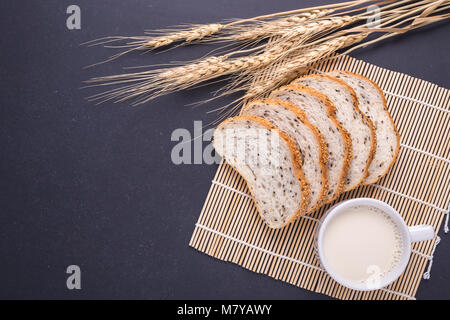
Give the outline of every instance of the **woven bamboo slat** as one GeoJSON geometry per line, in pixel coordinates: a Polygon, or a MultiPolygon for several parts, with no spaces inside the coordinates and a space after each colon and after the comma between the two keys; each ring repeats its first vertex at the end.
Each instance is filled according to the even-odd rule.
{"type": "MultiPolygon", "coordinates": [[[[280,230],[272,230],[265,225],[258,215],[245,183],[238,173],[225,163],[220,163],[189,244],[193,248],[224,261],[230,261],[254,272],[264,274],[299,287],[341,299],[414,299],[426,267],[429,262],[436,239],[414,244],[411,258],[406,270],[399,279],[384,289],[371,292],[357,292],[338,285],[321,268],[314,252],[313,238],[318,219],[332,203],[280,230]]],[[[333,58],[321,64],[311,67],[310,73],[324,72],[332,70],[346,70],[362,74],[378,83],[385,93],[388,107],[401,134],[401,149],[397,162],[386,176],[374,185],[361,187],[340,196],[336,201],[360,197],[369,197],[385,201],[399,211],[408,225],[431,224],[438,232],[445,217],[450,200],[450,91],[429,82],[376,66],[344,55],[333,58]]],[[[275,68],[263,77],[270,77],[270,73],[277,72],[275,68]]]]}

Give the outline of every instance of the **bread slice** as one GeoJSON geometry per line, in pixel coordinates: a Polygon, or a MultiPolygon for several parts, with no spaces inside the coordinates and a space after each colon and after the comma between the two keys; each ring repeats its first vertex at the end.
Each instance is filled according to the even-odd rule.
{"type": "Polygon", "coordinates": [[[256,100],[246,105],[241,114],[263,117],[271,122],[281,130],[289,135],[296,143],[300,150],[302,168],[306,178],[310,184],[310,202],[306,209],[307,213],[313,212],[322,204],[328,190],[328,171],[326,165],[328,157],[328,153],[325,141],[321,133],[308,121],[304,112],[295,105],[286,101],[270,99],[256,100]]]}
{"type": "Polygon", "coordinates": [[[327,75],[314,74],[299,78],[293,81],[293,83],[298,83],[315,89],[327,95],[336,108],[336,118],[340,123],[349,133],[352,141],[353,153],[348,173],[345,179],[344,191],[349,191],[357,187],[368,175],[368,169],[374,155],[376,144],[376,137],[374,127],[372,121],[365,116],[359,108],[359,104],[354,90],[343,81],[327,75]]]}
{"type": "Polygon", "coordinates": [[[305,214],[309,201],[310,190],[299,161],[300,153],[295,143],[288,135],[277,128],[268,120],[253,116],[238,116],[226,120],[219,125],[214,133],[214,146],[217,152],[232,166],[237,170],[246,181],[260,215],[270,228],[280,228],[295,220],[299,216],[305,214]]]}
{"type": "Polygon", "coordinates": [[[335,118],[336,108],[328,98],[323,94],[313,89],[297,84],[291,84],[280,88],[274,91],[270,94],[270,98],[292,102],[305,112],[307,118],[311,124],[318,128],[325,140],[329,155],[327,163],[329,189],[327,193],[326,203],[332,201],[342,192],[344,184],[344,178],[346,177],[352,155],[352,149],[351,140],[348,133],[335,118]]]}
{"type": "Polygon", "coordinates": [[[378,85],[366,77],[345,71],[334,71],[329,74],[340,79],[341,79],[354,89],[357,95],[360,105],[360,109],[368,118],[372,120],[377,136],[377,144],[374,159],[369,167],[369,174],[363,182],[365,184],[369,184],[374,183],[387,173],[389,169],[393,164],[398,155],[400,146],[400,135],[388,110],[383,92],[378,85]]]}

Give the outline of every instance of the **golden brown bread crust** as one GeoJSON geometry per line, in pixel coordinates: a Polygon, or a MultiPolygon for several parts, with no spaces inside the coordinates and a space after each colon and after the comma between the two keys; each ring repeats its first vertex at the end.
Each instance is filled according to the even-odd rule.
{"type": "Polygon", "coordinates": [[[373,85],[374,87],[378,92],[382,98],[384,110],[386,111],[396,134],[397,139],[397,143],[395,153],[393,158],[391,162],[385,171],[378,177],[371,181],[366,181],[362,184],[367,185],[374,183],[375,183],[385,175],[386,175],[395,162],[398,156],[400,148],[400,144],[401,136],[398,130],[388,109],[386,99],[383,91],[382,90],[375,82],[368,78],[359,74],[354,73],[349,71],[344,71],[338,70],[341,72],[349,74],[358,77],[367,81],[373,85]]]}
{"type": "Polygon", "coordinates": [[[277,89],[280,90],[287,89],[294,90],[306,93],[313,95],[322,101],[325,105],[327,109],[328,116],[333,123],[337,128],[343,138],[345,146],[345,152],[344,161],[339,180],[338,187],[336,193],[333,198],[327,199],[325,203],[331,202],[337,198],[343,191],[345,179],[347,175],[353,155],[352,142],[349,134],[336,119],[336,108],[327,96],[316,90],[309,87],[304,86],[300,84],[290,84],[277,89]]]}
{"type": "Polygon", "coordinates": [[[369,156],[366,164],[364,173],[362,177],[352,188],[345,190],[345,192],[350,191],[362,184],[365,179],[369,176],[369,167],[375,155],[377,139],[374,125],[372,120],[367,117],[359,108],[359,102],[356,93],[351,86],[350,86],[344,81],[335,77],[325,74],[312,74],[310,75],[306,75],[299,78],[299,79],[303,78],[307,78],[322,77],[338,83],[349,91],[352,97],[354,109],[362,116],[364,123],[368,125],[370,130],[372,143],[369,152],[369,156]]]}
{"type": "MultiPolygon", "coordinates": [[[[310,195],[310,189],[309,184],[304,175],[300,162],[300,153],[298,148],[296,144],[287,134],[283,132],[266,119],[254,116],[242,115],[243,116],[232,117],[227,119],[220,124],[217,128],[226,124],[236,119],[244,119],[248,120],[253,121],[265,127],[270,130],[275,130],[286,143],[291,153],[291,159],[295,174],[299,183],[301,191],[302,200],[297,211],[281,228],[289,224],[294,221],[299,217],[306,214],[306,209],[309,203],[310,195]]],[[[255,199],[254,193],[251,186],[245,178],[241,175],[246,182],[252,196],[254,200],[255,199]]],[[[262,217],[260,208],[258,206],[255,200],[254,203],[260,216],[262,217]]],[[[234,169],[240,173],[238,168],[232,166],[234,169]]]]}
{"type": "MultiPolygon", "coordinates": [[[[315,205],[309,209],[306,213],[311,213],[318,209],[325,201],[327,194],[329,186],[328,185],[328,168],[326,164],[328,160],[328,149],[325,140],[319,130],[307,120],[306,114],[298,106],[291,102],[275,99],[265,98],[267,99],[259,99],[251,101],[246,105],[249,106],[255,104],[260,103],[276,105],[280,106],[294,113],[303,124],[310,128],[314,135],[319,145],[319,165],[321,169],[322,173],[321,177],[322,185],[320,193],[317,201],[315,205]]],[[[243,109],[243,113],[245,113],[245,109],[243,109]]],[[[302,146],[298,146],[299,148],[302,146]]]]}

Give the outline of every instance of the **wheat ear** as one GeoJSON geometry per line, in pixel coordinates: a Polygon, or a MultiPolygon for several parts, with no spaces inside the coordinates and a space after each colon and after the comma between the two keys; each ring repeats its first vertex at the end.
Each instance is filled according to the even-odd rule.
{"type": "MultiPolygon", "coordinates": [[[[257,72],[252,75],[252,79],[247,79],[246,84],[240,90],[246,90],[246,94],[231,103],[211,111],[220,111],[218,121],[230,116],[238,114],[241,107],[249,101],[260,98],[279,87],[290,82],[302,74],[306,73],[309,67],[313,64],[319,61],[324,61],[337,51],[358,43],[365,39],[370,33],[361,33],[359,34],[354,34],[333,38],[319,45],[315,45],[305,49],[293,55],[282,61],[278,61],[257,72]],[[270,77],[266,76],[270,73],[270,77]]],[[[224,95],[234,92],[230,90],[223,93],[224,95]]],[[[236,80],[241,85],[242,79],[236,80]]],[[[231,86],[236,87],[236,82],[231,86]]]]}
{"type": "Polygon", "coordinates": [[[111,56],[105,60],[95,64],[88,66],[89,67],[93,66],[114,60],[124,55],[134,51],[144,50],[149,51],[168,46],[174,43],[181,42],[188,44],[194,41],[201,40],[220,32],[225,25],[219,24],[208,24],[206,25],[198,25],[184,29],[179,29],[175,32],[156,37],[152,36],[135,36],[131,37],[119,36],[111,36],[98,39],[84,43],[86,45],[90,46],[101,45],[105,45],[105,47],[116,48],[127,48],[127,50],[111,56]],[[125,44],[114,45],[113,43],[122,42],[125,41],[125,44]]]}
{"type": "Polygon", "coordinates": [[[339,50],[350,46],[360,42],[367,37],[370,33],[362,33],[358,34],[352,34],[331,39],[322,44],[310,47],[281,63],[278,67],[274,68],[274,76],[269,79],[255,83],[249,89],[244,97],[244,100],[248,100],[256,98],[269,92],[283,84],[289,82],[297,76],[300,72],[305,70],[310,64],[328,57],[335,52],[339,50]]]}
{"type": "Polygon", "coordinates": [[[133,51],[149,51],[169,46],[176,43],[188,44],[204,40],[212,36],[217,34],[225,28],[229,28],[228,35],[221,37],[220,41],[253,41],[259,38],[270,37],[272,32],[310,20],[320,18],[334,11],[331,9],[326,9],[322,10],[313,10],[310,12],[304,12],[297,15],[265,22],[249,19],[249,24],[240,27],[238,21],[228,24],[217,24],[195,25],[185,29],[177,29],[165,32],[160,36],[133,36],[129,37],[123,36],[111,36],[98,39],[84,43],[86,45],[92,46],[99,45],[105,45],[105,47],[127,49],[111,56],[105,60],[87,67],[93,66],[114,60],[133,51]],[[255,22],[257,24],[261,23],[263,26],[255,26],[255,22]],[[114,44],[119,42],[122,44],[114,44]]]}
{"type": "Polygon", "coordinates": [[[95,86],[132,84],[127,85],[98,94],[89,98],[90,100],[104,102],[110,100],[123,101],[131,99],[135,99],[133,105],[141,104],[160,96],[172,92],[188,88],[200,83],[217,77],[227,75],[245,69],[251,70],[264,64],[268,64],[267,55],[262,55],[258,56],[249,56],[231,59],[227,59],[223,56],[206,58],[196,63],[178,67],[127,74],[90,79],[87,83],[95,86]]]}
{"type": "Polygon", "coordinates": [[[330,8],[325,10],[315,10],[284,18],[267,21],[259,21],[254,25],[235,26],[228,31],[229,35],[228,40],[235,41],[254,41],[254,40],[267,38],[273,36],[273,33],[277,33],[281,30],[289,28],[289,27],[298,26],[308,21],[321,18],[333,12],[330,8]]]}
{"type": "Polygon", "coordinates": [[[175,33],[154,38],[147,41],[143,41],[141,49],[154,49],[170,45],[176,42],[182,41],[188,43],[190,43],[197,40],[201,40],[205,38],[220,32],[225,25],[219,24],[208,24],[206,25],[202,25],[192,28],[185,30],[180,31],[175,33]]]}
{"type": "Polygon", "coordinates": [[[355,18],[347,16],[329,18],[302,26],[293,28],[289,32],[286,40],[281,41],[263,53],[233,58],[229,55],[208,57],[195,63],[188,64],[183,66],[113,76],[90,79],[88,83],[94,85],[122,85],[128,83],[132,83],[91,97],[92,100],[106,101],[111,99],[122,101],[135,98],[135,104],[140,104],[162,95],[187,88],[218,77],[240,72],[244,76],[252,77],[253,72],[279,60],[288,53],[301,47],[304,39],[314,34],[338,28],[352,22],[355,18]]]}
{"type": "Polygon", "coordinates": [[[284,18],[286,22],[292,17],[298,16],[307,18],[309,16],[323,16],[337,10],[355,6],[370,2],[372,0],[357,0],[340,3],[318,6],[305,9],[300,9],[281,12],[245,19],[239,19],[230,23],[224,24],[217,23],[201,25],[192,25],[187,28],[183,28],[168,30],[158,37],[140,36],[135,37],[117,36],[111,36],[93,40],[83,43],[89,46],[112,43],[118,41],[131,40],[133,41],[119,47],[131,47],[134,51],[136,47],[143,46],[147,49],[154,49],[169,45],[176,42],[185,42],[189,43],[195,40],[201,40],[205,38],[216,34],[226,28],[231,28],[237,25],[257,22],[276,18],[281,16],[288,17],[277,19],[280,23],[284,18]]]}
{"type": "MultiPolygon", "coordinates": [[[[346,16],[336,16],[317,20],[298,26],[293,27],[280,30],[273,34],[271,43],[265,46],[265,51],[259,56],[266,56],[265,63],[258,67],[265,67],[269,64],[273,64],[295,53],[301,52],[303,48],[312,46],[307,43],[308,41],[320,35],[321,36],[334,30],[339,29],[358,20],[358,17],[346,16]]],[[[256,69],[245,69],[229,84],[218,90],[219,96],[226,95],[233,92],[238,87],[240,91],[245,86],[252,82],[255,77],[254,73],[256,69]]]]}

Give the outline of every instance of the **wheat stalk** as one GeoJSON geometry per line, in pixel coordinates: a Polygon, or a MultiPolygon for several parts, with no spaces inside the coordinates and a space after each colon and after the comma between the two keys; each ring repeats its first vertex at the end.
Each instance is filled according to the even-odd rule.
{"type": "Polygon", "coordinates": [[[301,50],[305,38],[311,35],[336,29],[355,21],[356,17],[346,16],[328,18],[290,29],[284,40],[271,47],[263,53],[233,58],[229,58],[234,54],[209,57],[194,63],[176,67],[105,77],[91,79],[87,84],[96,85],[118,85],[132,82],[132,84],[90,97],[91,100],[105,101],[112,99],[122,101],[138,97],[134,104],[141,104],[164,94],[184,89],[215,78],[238,72],[251,77],[253,72],[279,60],[291,52],[301,50]]]}
{"type": "MultiPolygon", "coordinates": [[[[264,67],[282,60],[293,53],[298,53],[306,46],[311,46],[306,42],[315,36],[321,35],[343,27],[356,21],[360,18],[357,17],[347,16],[338,16],[319,20],[302,25],[280,30],[273,34],[272,38],[277,40],[264,47],[265,52],[261,55],[267,56],[266,63],[259,67],[264,67]]],[[[220,95],[226,95],[233,92],[238,87],[240,91],[246,85],[251,82],[251,79],[255,78],[254,69],[244,69],[239,76],[221,90],[219,92],[224,92],[220,95]]]]}
{"type": "Polygon", "coordinates": [[[154,49],[169,45],[175,42],[182,41],[190,43],[196,40],[200,40],[217,33],[225,27],[221,24],[209,24],[207,25],[203,25],[183,31],[172,34],[165,36],[158,37],[150,40],[144,43],[145,48],[150,48],[154,49]]]}
{"type": "Polygon", "coordinates": [[[243,99],[248,100],[256,98],[261,96],[283,84],[289,82],[297,76],[299,72],[306,69],[310,65],[329,56],[339,50],[350,46],[360,42],[366,38],[370,33],[361,33],[342,36],[325,42],[325,43],[307,48],[302,52],[294,56],[289,58],[286,62],[276,69],[276,73],[270,79],[262,81],[257,84],[252,85],[247,92],[243,99]]]}
{"type": "Polygon", "coordinates": [[[140,36],[109,36],[82,43],[91,46],[113,43],[114,42],[128,40],[133,41],[120,46],[109,46],[121,48],[131,47],[131,50],[118,54],[121,55],[133,50],[142,49],[150,50],[163,47],[178,42],[190,43],[194,41],[199,41],[211,36],[215,35],[224,29],[230,29],[241,24],[255,23],[269,19],[273,19],[282,16],[288,17],[277,20],[273,20],[273,23],[289,26],[292,23],[300,23],[306,20],[324,16],[338,9],[342,9],[359,5],[364,3],[371,2],[371,0],[358,0],[340,3],[313,7],[311,8],[294,10],[259,16],[247,19],[240,19],[226,24],[216,23],[201,25],[191,25],[186,28],[180,28],[164,31],[162,29],[162,35],[158,37],[140,36]]]}
{"type": "Polygon", "coordinates": [[[140,50],[149,51],[169,46],[175,43],[182,45],[189,44],[195,42],[204,42],[214,36],[221,41],[232,41],[238,38],[246,43],[270,37],[270,30],[276,30],[286,26],[286,27],[309,20],[323,17],[339,9],[343,9],[369,2],[371,0],[357,0],[342,3],[313,7],[313,8],[293,10],[255,17],[247,19],[241,19],[225,24],[216,23],[201,25],[191,25],[186,28],[178,28],[170,30],[160,30],[161,36],[110,36],[97,39],[83,43],[83,45],[93,46],[100,45],[110,48],[115,48],[128,49],[111,56],[105,60],[85,67],[87,68],[112,61],[131,52],[140,50]],[[260,27],[253,24],[263,22],[269,20],[265,25],[265,32],[258,33],[260,27]],[[223,29],[229,29],[235,31],[228,32],[228,36],[218,37],[223,29]],[[239,37],[239,31],[247,32],[246,36],[239,37]],[[281,16],[287,16],[287,18],[273,19],[281,16]],[[242,28],[240,28],[240,24],[249,24],[242,28]],[[124,44],[116,44],[119,42],[124,42],[124,44]]]}
{"type": "Polygon", "coordinates": [[[114,60],[124,55],[134,51],[150,51],[169,46],[175,43],[179,43],[185,45],[194,42],[207,41],[205,40],[217,34],[224,29],[229,29],[228,36],[221,37],[219,41],[236,41],[249,42],[263,39],[270,36],[271,32],[275,32],[288,27],[298,25],[309,20],[313,20],[325,16],[335,10],[325,9],[323,10],[313,10],[310,12],[304,12],[294,16],[264,22],[250,19],[250,22],[263,24],[263,27],[257,26],[253,24],[242,26],[238,25],[244,21],[242,20],[227,24],[212,24],[191,26],[185,29],[180,29],[158,36],[135,36],[131,37],[117,36],[106,37],[84,43],[89,46],[100,45],[111,48],[126,48],[127,50],[111,56],[105,60],[86,67],[90,67],[114,60]],[[118,42],[125,42],[125,44],[112,44],[118,42]]]}
{"type": "Polygon", "coordinates": [[[277,33],[284,29],[299,26],[306,22],[326,16],[335,11],[330,9],[323,10],[314,10],[285,18],[268,21],[259,21],[255,27],[255,25],[245,26],[238,26],[232,29],[228,32],[231,34],[228,38],[229,40],[240,41],[250,41],[259,40],[270,37],[275,33],[277,33]]]}
{"type": "MultiPolygon", "coordinates": [[[[132,105],[141,104],[165,94],[199,85],[219,77],[231,77],[232,81],[216,93],[217,97],[243,90],[247,90],[246,94],[234,101],[235,105],[229,112],[234,112],[247,100],[259,97],[287,82],[306,70],[309,65],[326,59],[339,50],[352,46],[347,52],[359,47],[368,45],[399,33],[414,29],[447,18],[448,14],[433,16],[437,12],[449,10],[450,0],[420,0],[380,1],[376,3],[380,6],[380,24],[374,29],[368,22],[358,23],[372,15],[364,11],[366,7],[360,7],[336,14],[335,10],[373,2],[362,0],[339,4],[279,13],[235,21],[228,24],[218,24],[200,25],[155,37],[120,37],[131,41],[126,44],[129,50],[112,57],[114,58],[133,50],[158,48],[170,45],[176,42],[189,43],[214,36],[225,41],[246,43],[250,47],[220,55],[207,57],[193,62],[167,68],[149,70],[140,72],[94,78],[88,81],[88,86],[115,86],[114,88],[90,97],[91,100],[102,102],[112,100],[119,102],[132,99],[132,105]],[[376,32],[385,34],[375,40],[361,43],[368,35],[376,32]],[[266,38],[277,39],[253,46],[266,38]],[[260,81],[254,81],[269,73],[270,77],[260,81]],[[360,14],[347,15],[356,12],[360,14]]],[[[103,41],[115,41],[110,38],[103,41]]]]}
{"type": "MultiPolygon", "coordinates": [[[[260,16],[247,19],[241,19],[226,24],[216,23],[201,25],[191,25],[186,28],[178,28],[170,30],[160,30],[161,36],[113,36],[105,37],[84,43],[89,46],[104,45],[105,47],[126,49],[126,50],[113,55],[103,61],[86,67],[90,67],[114,60],[124,55],[134,51],[151,51],[160,48],[166,47],[176,43],[183,45],[210,40],[222,41],[238,41],[249,44],[261,41],[270,37],[272,33],[276,33],[293,26],[297,26],[305,22],[324,17],[336,11],[370,2],[370,0],[358,0],[348,2],[315,7],[307,9],[301,9],[260,16]],[[227,29],[226,33],[220,37],[220,31],[227,29]],[[284,18],[274,19],[280,16],[284,18]]],[[[386,2],[393,2],[393,0],[387,0],[386,2]]]]}
{"type": "MultiPolygon", "coordinates": [[[[228,116],[237,114],[242,106],[248,101],[260,98],[277,88],[292,81],[300,75],[306,72],[311,65],[330,56],[338,50],[351,46],[360,42],[367,37],[370,33],[360,33],[358,34],[352,34],[331,39],[319,45],[312,46],[290,56],[284,62],[272,64],[254,74],[250,77],[244,80],[240,79],[235,81],[240,84],[245,83],[241,89],[246,91],[245,95],[232,102],[234,106],[228,110],[229,105],[223,106],[212,111],[220,111],[224,112],[218,120],[225,118],[228,116]],[[270,77],[266,77],[267,73],[270,73],[270,77]]],[[[232,89],[227,91],[222,94],[227,95],[232,93],[232,89]]],[[[235,83],[233,87],[238,86],[235,83]]]]}
{"type": "Polygon", "coordinates": [[[105,102],[112,99],[118,102],[136,98],[132,105],[139,105],[160,96],[171,92],[178,91],[215,78],[237,72],[241,70],[254,70],[270,63],[271,59],[271,55],[267,54],[248,56],[230,59],[223,56],[219,57],[208,57],[198,62],[183,66],[165,69],[147,71],[143,72],[96,78],[90,79],[87,83],[93,85],[121,85],[132,82],[132,84],[104,92],[90,97],[89,100],[105,102]]]}

